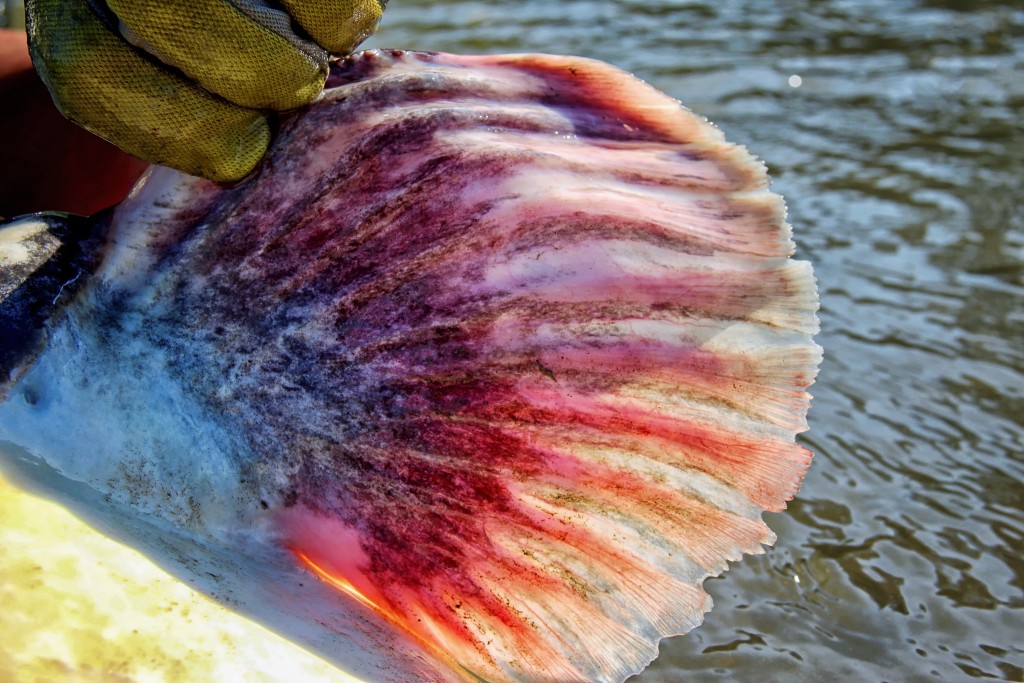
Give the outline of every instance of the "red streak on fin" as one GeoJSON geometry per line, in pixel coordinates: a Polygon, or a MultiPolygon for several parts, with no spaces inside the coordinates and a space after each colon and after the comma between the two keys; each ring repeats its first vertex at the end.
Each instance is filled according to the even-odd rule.
{"type": "Polygon", "coordinates": [[[296,555],[301,562],[320,578],[344,593],[352,597],[362,604],[376,611],[393,623],[401,624],[401,620],[397,616],[379,605],[362,593],[350,582],[343,577],[332,574],[312,560],[300,550],[292,548],[290,550],[296,555]]]}

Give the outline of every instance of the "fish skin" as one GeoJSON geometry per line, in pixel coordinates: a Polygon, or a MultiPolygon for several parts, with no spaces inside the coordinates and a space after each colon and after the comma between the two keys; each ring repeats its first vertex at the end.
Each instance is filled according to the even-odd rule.
{"type": "Polygon", "coordinates": [[[56,309],[72,297],[84,281],[83,274],[93,271],[97,265],[99,246],[103,241],[107,221],[102,218],[92,219],[56,212],[33,215],[0,231],[0,329],[4,330],[0,343],[0,401],[17,378],[29,365],[45,344],[45,325],[56,309]]]}
{"type": "MultiPolygon", "coordinates": [[[[283,630],[322,649],[350,643],[334,661],[369,680],[461,680],[469,674],[493,681],[622,681],[656,657],[658,639],[696,627],[711,604],[700,583],[775,539],[760,512],[781,509],[797,490],[812,455],[792,440],[803,428],[820,351],[813,343],[817,298],[809,265],[788,259],[793,248],[781,198],[767,191],[765,167],[702,119],[636,79],[597,61],[540,55],[470,57],[369,50],[335,67],[321,101],[287,120],[257,174],[233,188],[154,168],[113,215],[101,262],[90,280],[51,322],[47,347],[0,407],[0,437],[24,446],[67,478],[87,483],[131,517],[238,558],[217,589],[252,611],[269,576],[281,595],[255,611],[275,627],[274,610],[287,614],[283,630]],[[287,598],[305,566],[324,578],[316,605],[287,598]],[[299,625],[327,611],[334,621],[309,633],[299,625]],[[244,568],[263,562],[276,569],[255,580],[244,568]]],[[[149,530],[131,537],[163,558],[149,530]]]]}

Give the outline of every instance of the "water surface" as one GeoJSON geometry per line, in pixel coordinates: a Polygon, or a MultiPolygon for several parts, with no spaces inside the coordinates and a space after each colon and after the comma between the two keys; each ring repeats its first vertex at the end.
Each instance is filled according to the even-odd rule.
{"type": "Polygon", "coordinates": [[[826,352],[804,441],[817,455],[800,496],[785,514],[769,516],[780,542],[765,556],[747,559],[708,585],[717,605],[701,629],[662,644],[662,658],[634,681],[904,681],[1024,678],[1024,227],[1020,195],[1024,169],[1024,9],[1019,2],[894,1],[768,2],[474,0],[394,0],[372,45],[463,52],[545,51],[597,57],[633,72],[712,120],[768,163],[796,230],[797,256],[815,263],[822,299],[820,343],[826,352]]]}

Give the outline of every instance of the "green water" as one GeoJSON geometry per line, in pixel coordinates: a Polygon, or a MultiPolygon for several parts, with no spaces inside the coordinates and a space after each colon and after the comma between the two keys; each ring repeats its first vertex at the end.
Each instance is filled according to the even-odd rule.
{"type": "Polygon", "coordinates": [[[1024,640],[1024,212],[1020,195],[1024,169],[1024,4],[1017,2],[893,1],[769,2],[470,0],[393,0],[373,46],[470,52],[543,51],[595,56],[632,71],[716,122],[732,140],[743,143],[769,163],[777,190],[787,197],[800,257],[814,261],[822,297],[820,342],[826,353],[804,442],[817,453],[801,494],[786,514],[770,516],[780,540],[766,556],[748,559],[708,586],[717,604],[702,629],[662,644],[662,656],[637,682],[705,681],[918,681],[984,678],[1023,680],[1024,640]]]}

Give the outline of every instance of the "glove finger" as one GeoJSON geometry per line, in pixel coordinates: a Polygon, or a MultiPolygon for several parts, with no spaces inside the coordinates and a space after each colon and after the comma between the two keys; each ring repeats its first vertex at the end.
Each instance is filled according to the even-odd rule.
{"type": "Polygon", "coordinates": [[[270,141],[270,127],[261,112],[240,108],[209,93],[136,51],[115,34],[85,3],[62,0],[28,0],[27,7],[29,40],[34,63],[63,115],[139,158],[214,180],[236,180],[248,174],[261,159],[270,141]]]}
{"type": "Polygon", "coordinates": [[[280,3],[305,31],[320,45],[332,54],[348,54],[359,44],[374,33],[388,0],[279,0],[280,3]]]}
{"type": "Polygon", "coordinates": [[[240,106],[258,109],[288,110],[307,104],[315,99],[322,89],[328,70],[328,54],[324,49],[294,34],[289,16],[259,0],[192,0],[186,3],[163,0],[107,0],[107,4],[121,22],[121,31],[126,39],[154,55],[161,61],[178,69],[204,88],[240,106]]]}

